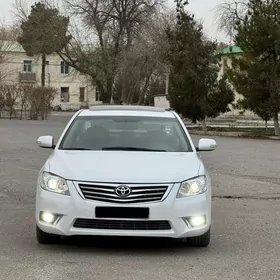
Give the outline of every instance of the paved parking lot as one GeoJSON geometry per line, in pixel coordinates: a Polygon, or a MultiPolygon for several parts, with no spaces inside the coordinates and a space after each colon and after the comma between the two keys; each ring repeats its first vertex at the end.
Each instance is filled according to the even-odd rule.
{"type": "MultiPolygon", "coordinates": [[[[0,279],[49,280],[87,279],[106,280],[116,279],[125,280],[183,279],[200,280],[220,279],[233,280],[254,279],[279,280],[280,276],[280,172],[280,142],[267,140],[254,140],[231,138],[216,138],[219,147],[215,152],[203,153],[203,157],[212,174],[214,192],[213,205],[213,226],[211,247],[204,249],[184,248],[179,244],[163,240],[105,238],[96,240],[87,239],[70,241],[60,245],[48,246],[38,245],[35,239],[34,215],[35,187],[37,172],[51,151],[38,148],[35,140],[39,135],[51,134],[58,137],[69,117],[54,116],[50,121],[36,121],[0,120],[0,279]]],[[[193,136],[195,142],[199,139],[193,136]]]]}

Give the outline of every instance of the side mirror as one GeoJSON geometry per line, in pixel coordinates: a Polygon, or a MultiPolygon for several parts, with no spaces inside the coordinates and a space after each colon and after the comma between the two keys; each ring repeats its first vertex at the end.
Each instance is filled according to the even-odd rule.
{"type": "Polygon", "coordinates": [[[53,136],[40,136],[37,140],[37,144],[40,146],[38,147],[53,149],[55,148],[54,141],[54,140],[53,136]]]}
{"type": "Polygon", "coordinates": [[[211,151],[216,150],[214,149],[218,146],[217,145],[216,141],[212,139],[203,138],[199,140],[198,147],[195,149],[198,151],[211,151]]]}

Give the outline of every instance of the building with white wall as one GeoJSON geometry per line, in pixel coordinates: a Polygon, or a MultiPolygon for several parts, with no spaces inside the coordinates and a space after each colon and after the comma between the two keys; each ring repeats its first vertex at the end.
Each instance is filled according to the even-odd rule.
{"type": "MultiPolygon", "coordinates": [[[[217,52],[217,54],[220,58],[220,65],[221,65],[219,73],[219,78],[221,78],[225,73],[227,68],[231,68],[232,64],[233,58],[239,58],[243,52],[240,47],[234,45],[222,49],[217,52]]],[[[223,116],[239,116],[240,114],[240,110],[236,109],[231,105],[230,106],[231,111],[227,113],[223,114],[223,116]]],[[[235,99],[234,103],[236,103],[238,100],[243,99],[243,96],[240,94],[232,87],[234,91],[235,95],[235,99]]],[[[256,117],[254,113],[248,110],[247,110],[243,112],[244,117],[245,116],[252,117],[256,117]]]]}
{"type": "MultiPolygon", "coordinates": [[[[90,77],[79,72],[65,64],[65,63],[56,53],[51,55],[47,56],[47,61],[45,77],[45,86],[56,88],[58,93],[53,103],[54,106],[59,104],[66,109],[79,107],[84,104],[91,105],[99,103],[96,87],[92,84],[90,77]]],[[[20,44],[16,42],[0,41],[0,80],[1,80],[7,83],[16,83],[40,86],[41,84],[41,77],[42,65],[40,56],[28,56],[20,44]]]]}

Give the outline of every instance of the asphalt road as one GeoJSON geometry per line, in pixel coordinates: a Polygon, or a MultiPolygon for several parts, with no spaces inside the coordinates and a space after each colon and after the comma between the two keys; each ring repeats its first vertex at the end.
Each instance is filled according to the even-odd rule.
{"type": "MultiPolygon", "coordinates": [[[[87,279],[106,280],[176,279],[207,280],[221,279],[232,280],[255,279],[280,280],[280,174],[280,142],[268,140],[256,140],[216,137],[218,147],[216,151],[202,154],[204,160],[212,174],[214,192],[212,244],[206,249],[188,248],[167,240],[160,240],[105,238],[95,240],[85,239],[70,240],[59,245],[45,246],[37,244],[35,237],[34,215],[35,187],[37,172],[51,151],[38,148],[35,140],[39,135],[51,134],[58,138],[69,116],[54,117],[49,121],[18,121],[0,120],[0,279],[49,280],[87,279]]],[[[194,142],[199,139],[194,135],[194,142]]]]}

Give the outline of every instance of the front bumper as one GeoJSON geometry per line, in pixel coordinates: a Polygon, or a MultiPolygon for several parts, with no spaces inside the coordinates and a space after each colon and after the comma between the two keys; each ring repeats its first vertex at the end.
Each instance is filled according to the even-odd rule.
{"type": "MultiPolygon", "coordinates": [[[[136,204],[129,204],[110,203],[88,200],[84,199],[78,192],[73,182],[67,182],[72,196],[66,196],[53,193],[44,190],[39,186],[37,187],[36,202],[36,223],[41,230],[48,233],[62,235],[62,236],[85,235],[110,236],[128,236],[151,237],[160,237],[181,238],[199,236],[207,232],[211,224],[211,186],[208,186],[208,191],[203,194],[186,198],[176,199],[176,195],[180,184],[174,184],[170,192],[163,201],[159,202],[136,204]],[[96,219],[95,214],[95,206],[138,207],[150,207],[149,221],[169,221],[172,229],[162,230],[149,230],[105,229],[82,228],[74,227],[75,219],[96,219]],[[41,211],[45,211],[61,215],[63,216],[54,224],[49,224],[41,221],[39,217],[41,211]],[[200,216],[205,214],[206,220],[206,224],[197,227],[193,227],[182,219],[186,217],[200,216]]],[[[118,219],[130,221],[130,219],[118,219]]],[[[146,218],[141,221],[146,221],[146,218]]]]}

